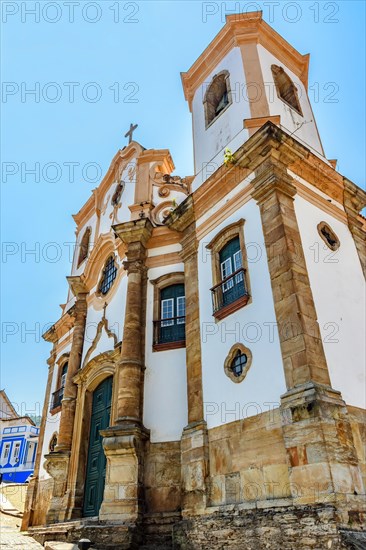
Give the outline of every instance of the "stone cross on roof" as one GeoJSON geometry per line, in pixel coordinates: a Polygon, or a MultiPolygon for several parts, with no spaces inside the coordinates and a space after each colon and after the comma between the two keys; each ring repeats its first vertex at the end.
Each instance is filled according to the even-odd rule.
{"type": "Polygon", "coordinates": [[[131,143],[132,139],[133,133],[138,126],[138,124],[133,125],[131,122],[129,131],[126,133],[124,137],[129,137],[129,143],[131,143]]]}

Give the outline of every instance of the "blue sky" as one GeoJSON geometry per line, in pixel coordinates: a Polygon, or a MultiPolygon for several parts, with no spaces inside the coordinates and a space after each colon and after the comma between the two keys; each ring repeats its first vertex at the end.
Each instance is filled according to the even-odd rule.
{"type": "Polygon", "coordinates": [[[176,167],[176,173],[182,176],[194,173],[190,114],[181,88],[180,71],[186,71],[224,24],[225,13],[262,9],[264,19],[302,53],[311,53],[309,83],[310,97],[327,157],[339,159],[338,170],[363,188],[365,171],[365,42],[365,3],[361,1],[327,2],[232,2],[166,1],[122,2],[104,0],[99,2],[2,2],[2,179],[2,368],[0,385],[23,414],[39,412],[42,407],[50,346],[39,337],[46,326],[58,319],[67,291],[66,276],[71,270],[70,251],[76,229],[71,215],[79,210],[107,169],[116,151],[127,143],[124,137],[131,121],[140,124],[134,138],[147,148],[170,148],[176,167]]]}

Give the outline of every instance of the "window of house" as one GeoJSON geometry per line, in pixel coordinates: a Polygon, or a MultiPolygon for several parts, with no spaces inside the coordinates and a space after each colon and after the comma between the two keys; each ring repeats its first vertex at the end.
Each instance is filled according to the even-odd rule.
{"type": "Polygon", "coordinates": [[[19,461],[20,447],[20,443],[16,443],[14,447],[13,455],[13,459],[18,462],[19,461]]]}
{"type": "Polygon", "coordinates": [[[115,256],[110,256],[107,261],[104,268],[101,280],[99,286],[99,291],[102,295],[106,295],[110,289],[117,275],[117,267],[115,261],[115,256]]]}
{"type": "Polygon", "coordinates": [[[154,286],[154,338],[153,347],[155,351],[175,348],[185,346],[185,323],[186,309],[185,298],[184,277],[184,273],[171,273],[163,276],[154,281],[151,281],[154,286]]]}
{"type": "Polygon", "coordinates": [[[3,448],[3,458],[6,459],[9,457],[10,449],[10,445],[11,447],[10,443],[6,443],[3,448]]]}
{"type": "Polygon", "coordinates": [[[90,238],[91,232],[91,228],[88,227],[85,231],[81,240],[80,247],[78,262],[77,267],[79,267],[83,261],[87,258],[89,250],[90,238]]]}
{"type": "Polygon", "coordinates": [[[230,86],[229,81],[229,73],[226,71],[223,72],[215,76],[207,89],[204,100],[205,116],[206,128],[220,115],[231,102],[230,86]]]}
{"type": "Polygon", "coordinates": [[[23,463],[27,465],[28,467],[32,465],[33,463],[34,445],[35,444],[30,441],[28,441],[26,445],[26,447],[24,455],[23,463]]]}
{"type": "Polygon", "coordinates": [[[277,92],[278,97],[295,110],[298,114],[303,115],[298,96],[298,92],[295,85],[287,74],[282,67],[276,65],[272,65],[271,68],[273,77],[277,92]]]}
{"type": "Polygon", "coordinates": [[[243,229],[244,220],[240,220],[224,229],[215,237],[207,247],[212,252],[212,261],[213,279],[214,285],[211,289],[213,308],[213,314],[217,319],[221,319],[247,304],[250,298],[247,270],[247,265],[243,229]]]}
{"type": "Polygon", "coordinates": [[[240,343],[236,343],[231,348],[227,357],[225,361],[224,367],[225,373],[233,382],[238,383],[244,380],[251,365],[252,359],[252,355],[250,350],[240,343]]]}

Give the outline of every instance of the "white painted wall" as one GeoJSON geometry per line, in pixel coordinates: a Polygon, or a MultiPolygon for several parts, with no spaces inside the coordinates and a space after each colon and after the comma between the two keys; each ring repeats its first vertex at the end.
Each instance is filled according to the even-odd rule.
{"type": "MultiPolygon", "coordinates": [[[[106,311],[106,318],[108,322],[108,326],[111,331],[117,335],[117,341],[122,341],[126,302],[127,284],[127,277],[125,274],[120,281],[115,281],[116,288],[112,287],[113,297],[108,304],[106,311]]],[[[92,345],[97,332],[97,327],[103,316],[103,311],[102,307],[108,296],[95,298],[99,302],[98,309],[95,309],[93,302],[89,305],[87,315],[86,330],[82,358],[82,365],[88,351],[92,345]]],[[[103,327],[100,338],[95,349],[90,356],[89,360],[105,351],[114,350],[114,339],[109,337],[103,327]]],[[[123,269],[120,265],[118,269],[123,269]]]]}
{"type": "Polygon", "coordinates": [[[350,405],[365,408],[366,403],[365,356],[364,336],[365,332],[365,283],[356,247],[348,226],[297,195],[295,199],[295,209],[299,227],[319,324],[330,375],[332,387],[342,392],[343,399],[350,405]],[[317,225],[322,221],[328,223],[340,240],[340,248],[334,253],[325,244],[317,232],[317,225]]]}
{"type": "Polygon", "coordinates": [[[323,156],[322,148],[314,117],[308,95],[304,85],[296,75],[260,44],[258,44],[258,53],[260,61],[265,88],[271,116],[277,115],[281,115],[281,126],[289,133],[296,131],[294,137],[313,149],[319,154],[323,156]],[[294,83],[297,88],[300,103],[303,113],[303,117],[278,97],[271,69],[272,64],[277,65],[283,68],[294,83]],[[299,127],[305,120],[307,123],[299,127]]]}
{"type": "Polygon", "coordinates": [[[259,210],[254,200],[250,200],[205,237],[199,244],[199,282],[203,383],[204,408],[208,429],[243,418],[249,417],[279,406],[280,397],[286,390],[285,381],[266,253],[259,210]],[[211,289],[213,282],[210,252],[205,248],[215,235],[225,227],[241,218],[245,218],[244,231],[248,260],[248,264],[252,298],[251,303],[217,323],[212,315],[211,289]],[[252,364],[244,381],[238,384],[231,381],[224,372],[224,363],[232,345],[240,341],[251,350],[253,357],[252,364]]]}
{"type": "Polygon", "coordinates": [[[224,148],[228,146],[233,152],[248,138],[248,131],[243,129],[243,120],[250,117],[249,103],[242,92],[245,87],[245,77],[240,47],[234,47],[218,64],[202,85],[198,88],[194,96],[192,104],[193,130],[195,165],[195,173],[197,177],[192,186],[193,191],[214,172],[219,166],[223,164],[224,148]],[[203,100],[207,88],[213,77],[223,70],[228,70],[233,102],[206,130],[205,125],[205,116],[203,100]],[[240,132],[240,139],[235,139],[240,132]],[[207,163],[211,165],[206,167],[207,163]]]}
{"type": "MultiPolygon", "coordinates": [[[[153,312],[154,286],[149,282],[147,292],[146,339],[146,355],[145,360],[146,368],[145,375],[143,423],[151,432],[151,442],[173,441],[180,440],[183,428],[188,424],[187,386],[186,365],[186,348],[166,351],[153,352],[152,348],[153,340],[153,312]]],[[[184,272],[183,263],[149,269],[148,274],[148,279],[153,280],[165,274],[173,272],[184,272]]]]}

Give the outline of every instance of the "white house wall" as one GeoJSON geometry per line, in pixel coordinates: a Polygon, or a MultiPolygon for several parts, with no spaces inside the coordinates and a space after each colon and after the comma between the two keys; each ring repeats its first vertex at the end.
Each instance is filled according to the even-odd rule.
{"type": "Polygon", "coordinates": [[[365,332],[365,287],[361,266],[353,238],[346,224],[326,213],[300,196],[296,196],[295,209],[300,231],[308,272],[326,357],[330,373],[332,387],[342,392],[343,399],[350,405],[365,408],[366,401],[365,396],[365,350],[362,336],[365,332]],[[325,244],[318,233],[317,226],[322,221],[326,222],[340,239],[340,248],[333,253],[325,244]]]}
{"type": "MultiPolygon", "coordinates": [[[[144,388],[144,408],[143,421],[145,426],[151,430],[151,442],[173,441],[180,440],[183,429],[188,422],[187,387],[186,362],[186,348],[154,352],[152,348],[153,342],[153,314],[154,286],[148,281],[147,296],[146,337],[146,355],[145,362],[146,366],[144,388]]],[[[184,267],[182,263],[149,269],[148,274],[148,279],[153,280],[165,274],[175,272],[184,272],[184,267]]]]}
{"type": "Polygon", "coordinates": [[[255,202],[250,200],[202,239],[199,245],[199,269],[198,273],[199,285],[202,357],[204,412],[209,429],[232,421],[252,416],[279,406],[280,395],[286,391],[285,381],[266,253],[259,210],[255,202]],[[206,246],[222,229],[242,218],[245,218],[244,233],[248,257],[248,267],[251,289],[252,301],[248,305],[217,323],[212,315],[212,306],[210,289],[213,285],[211,258],[206,246]],[[232,345],[240,341],[251,350],[253,356],[252,364],[244,381],[238,384],[231,381],[224,372],[224,363],[232,345]]]}

